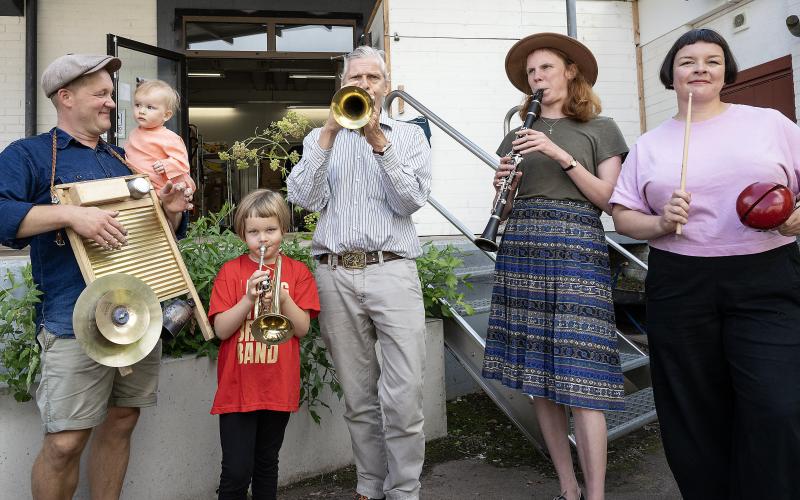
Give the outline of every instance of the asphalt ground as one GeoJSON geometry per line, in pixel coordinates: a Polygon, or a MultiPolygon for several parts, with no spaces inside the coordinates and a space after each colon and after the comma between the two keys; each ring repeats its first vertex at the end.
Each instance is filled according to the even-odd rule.
{"type": "MultiPolygon", "coordinates": [[[[421,479],[421,498],[425,500],[442,500],[480,498],[504,500],[529,499],[551,499],[558,494],[558,482],[550,461],[538,452],[484,394],[474,394],[448,402],[448,436],[428,443],[426,450],[426,462],[421,479]]],[[[606,498],[610,500],[676,500],[682,498],[666,462],[660,440],[658,424],[652,424],[609,444],[609,462],[606,483],[606,498]]],[[[353,466],[281,488],[278,498],[282,500],[319,499],[352,500],[356,480],[353,466]]],[[[577,457],[573,457],[578,471],[577,457]]]]}

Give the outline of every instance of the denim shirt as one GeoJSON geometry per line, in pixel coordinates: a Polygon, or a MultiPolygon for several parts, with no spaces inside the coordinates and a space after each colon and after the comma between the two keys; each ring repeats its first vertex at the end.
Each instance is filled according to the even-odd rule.
{"type": "MultiPolygon", "coordinates": [[[[47,133],[13,142],[0,153],[0,215],[0,244],[18,249],[30,245],[30,256],[34,280],[39,290],[43,292],[40,303],[36,305],[37,325],[43,326],[58,337],[73,337],[72,314],[75,302],[86,286],[68,239],[64,233],[64,246],[56,246],[56,230],[25,238],[17,238],[16,234],[22,221],[33,205],[51,205],[50,184],[52,161],[52,131],[47,133]]],[[[54,185],[131,175],[130,170],[110,153],[109,148],[114,148],[121,157],[124,153],[122,149],[100,142],[95,149],[85,146],[63,131],[56,128],[57,140],[57,164],[54,185]]],[[[188,219],[185,213],[178,233],[184,233],[188,219]]]]}

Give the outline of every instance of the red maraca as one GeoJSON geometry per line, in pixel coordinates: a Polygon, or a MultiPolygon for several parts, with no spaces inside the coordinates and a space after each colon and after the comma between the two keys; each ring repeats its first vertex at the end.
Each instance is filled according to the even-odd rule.
{"type": "Polygon", "coordinates": [[[786,186],[771,182],[756,182],[746,187],[737,198],[736,209],[741,222],[745,225],[755,229],[766,230],[774,229],[784,223],[790,216],[794,208],[794,197],[792,193],[786,186]]]}

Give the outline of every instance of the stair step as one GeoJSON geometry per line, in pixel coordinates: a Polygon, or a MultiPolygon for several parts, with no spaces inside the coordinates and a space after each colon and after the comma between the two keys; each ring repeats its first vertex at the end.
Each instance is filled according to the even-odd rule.
{"type": "Polygon", "coordinates": [[[620,352],[621,369],[623,373],[649,364],[649,356],[635,353],[620,352]]]}
{"type": "MultiPolygon", "coordinates": [[[[474,308],[474,314],[485,313],[491,310],[491,298],[482,298],[480,299],[467,300],[466,302],[474,308]]],[[[457,308],[458,312],[464,316],[465,312],[462,308],[457,308]]]]}
{"type": "MultiPolygon", "coordinates": [[[[625,396],[625,410],[618,412],[605,412],[608,432],[608,442],[619,438],[644,426],[657,420],[652,387],[649,387],[625,396]]],[[[573,445],[576,443],[574,433],[574,427],[573,420],[570,419],[570,431],[569,439],[573,445]]]]}
{"type": "Polygon", "coordinates": [[[492,265],[487,265],[483,266],[477,266],[463,267],[457,268],[454,272],[457,276],[462,277],[467,275],[471,277],[493,276],[495,267],[492,265]]]}

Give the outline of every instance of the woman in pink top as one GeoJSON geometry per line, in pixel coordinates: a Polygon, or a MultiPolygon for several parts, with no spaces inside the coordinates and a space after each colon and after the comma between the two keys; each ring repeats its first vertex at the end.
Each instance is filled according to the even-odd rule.
{"type": "Polygon", "coordinates": [[[723,103],[719,98],[723,85],[735,81],[738,69],[726,41],[713,30],[700,29],[687,32],[675,42],[661,66],[661,82],[677,94],[678,112],[674,117],[641,137],[628,155],[610,201],[617,232],[651,243],[647,281],[647,322],[654,393],[666,455],[684,499],[797,499],[795,476],[800,469],[800,256],[795,236],[800,233],[800,211],[775,231],[757,231],[741,224],[735,210],[737,195],[752,182],[769,181],[785,184],[797,195],[800,172],[800,128],[775,110],[723,103]],[[684,126],[690,91],[693,95],[686,186],[686,191],[679,190],[684,126]],[[683,224],[682,235],[675,235],[676,224],[683,224]]]}
{"type": "Polygon", "coordinates": [[[178,93],[162,80],[147,80],[137,86],[134,96],[135,118],[139,126],[132,131],[124,147],[129,167],[137,173],[147,174],[155,189],[161,189],[168,181],[174,184],[182,182],[194,192],[195,184],[189,175],[190,169],[187,150],[181,137],[164,126],[167,121],[171,119],[177,108],[179,100],[178,93]]]}

